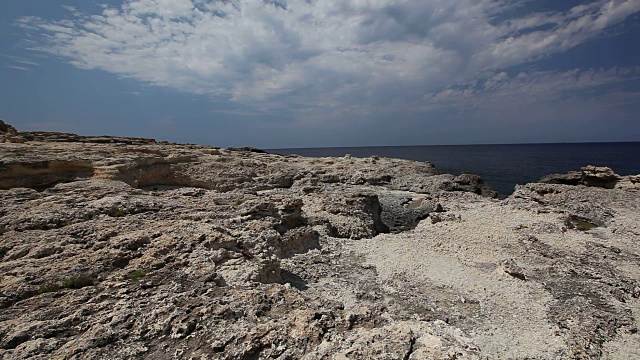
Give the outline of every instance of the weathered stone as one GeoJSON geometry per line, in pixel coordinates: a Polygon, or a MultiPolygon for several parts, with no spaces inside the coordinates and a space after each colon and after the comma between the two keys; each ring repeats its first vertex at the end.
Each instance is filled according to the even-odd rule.
{"type": "Polygon", "coordinates": [[[613,189],[617,183],[625,178],[614,173],[613,170],[607,167],[598,167],[590,165],[582,168],[580,172],[574,171],[570,172],[567,174],[553,174],[545,176],[538,181],[541,183],[573,185],[573,186],[580,185],[613,189]]]}
{"type": "Polygon", "coordinates": [[[578,185],[582,184],[582,172],[573,171],[566,174],[554,174],[546,175],[538,181],[541,183],[560,184],[569,185],[578,185]]]}
{"type": "MultiPolygon", "coordinates": [[[[478,176],[439,174],[432,164],[377,157],[302,158],[195,145],[162,144],[146,139],[77,136],[73,134],[16,131],[0,122],[0,137],[11,132],[10,141],[0,144],[0,351],[2,359],[47,358],[122,359],[204,358],[227,359],[343,359],[634,358],[638,348],[640,241],[638,176],[621,178],[614,189],[547,183],[523,184],[506,200],[491,199],[494,194],[478,176]],[[26,143],[11,142],[20,136],[26,143]]],[[[594,185],[609,187],[613,177],[607,169],[587,168],[584,176],[594,185]]]]}
{"type": "Polygon", "coordinates": [[[600,187],[610,189],[614,188],[617,182],[620,178],[620,176],[614,173],[613,170],[607,167],[598,167],[590,165],[582,168],[582,182],[587,186],[600,187]]]}
{"type": "Polygon", "coordinates": [[[626,176],[622,177],[622,179],[618,181],[615,187],[617,189],[625,190],[630,191],[636,191],[640,190],[640,175],[629,175],[631,176],[626,176]]]}

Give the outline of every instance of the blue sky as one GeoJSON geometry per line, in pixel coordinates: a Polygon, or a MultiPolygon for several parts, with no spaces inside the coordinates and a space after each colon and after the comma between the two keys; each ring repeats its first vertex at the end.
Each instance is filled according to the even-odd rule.
{"type": "Polygon", "coordinates": [[[614,141],[640,141],[640,1],[512,0],[367,0],[336,1],[312,0],[139,0],[116,1],[54,0],[4,0],[0,1],[0,111],[0,118],[22,130],[41,130],[148,137],[162,140],[230,146],[248,145],[266,148],[339,146],[504,143],[614,141]]]}

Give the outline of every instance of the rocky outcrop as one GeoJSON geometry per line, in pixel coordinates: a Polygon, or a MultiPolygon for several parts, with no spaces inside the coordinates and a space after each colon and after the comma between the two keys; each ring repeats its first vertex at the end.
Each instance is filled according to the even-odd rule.
{"type": "Polygon", "coordinates": [[[623,177],[613,172],[613,170],[607,167],[598,167],[590,165],[589,166],[583,167],[580,172],[574,171],[567,174],[552,174],[544,177],[539,181],[542,183],[571,185],[580,185],[613,189],[620,182],[628,185],[623,185],[629,188],[629,184],[637,183],[636,176],[627,177],[623,177]]]}
{"type": "Polygon", "coordinates": [[[17,130],[12,126],[8,124],[7,124],[2,120],[0,120],[0,134],[6,134],[13,133],[13,134],[17,133],[17,130]]]}
{"type": "Polygon", "coordinates": [[[610,189],[614,188],[616,184],[621,177],[613,172],[610,168],[606,167],[587,166],[582,168],[582,182],[587,186],[600,187],[610,189]]]}
{"type": "Polygon", "coordinates": [[[0,120],[0,142],[23,143],[29,141],[63,142],[96,143],[115,144],[138,145],[144,145],[156,143],[154,139],[139,138],[131,137],[103,136],[82,136],[71,133],[32,131],[18,131],[12,126],[7,124],[0,120]]]}
{"type": "Polygon", "coordinates": [[[632,175],[628,176],[625,176],[620,179],[616,184],[615,188],[630,191],[640,191],[640,175],[632,175]]]}
{"type": "Polygon", "coordinates": [[[16,129],[12,126],[8,124],[7,124],[2,120],[0,120],[0,143],[13,142],[23,142],[23,140],[25,140],[18,136],[18,133],[16,129]]]}
{"type": "MultiPolygon", "coordinates": [[[[639,357],[640,254],[636,245],[640,238],[637,177],[623,177],[613,189],[543,183],[520,185],[511,197],[500,202],[478,176],[439,174],[432,164],[385,158],[319,158],[287,157],[244,149],[222,149],[208,146],[110,141],[59,141],[60,135],[44,135],[33,140],[0,144],[0,352],[2,359],[47,358],[124,359],[205,358],[228,359],[413,359],[594,358],[625,359],[639,357]]],[[[605,179],[607,172],[596,170],[592,177],[605,179]]]]}
{"type": "Polygon", "coordinates": [[[558,184],[571,185],[575,186],[579,185],[583,185],[583,176],[582,172],[577,171],[573,171],[566,174],[550,174],[543,177],[538,181],[541,183],[558,184]]]}

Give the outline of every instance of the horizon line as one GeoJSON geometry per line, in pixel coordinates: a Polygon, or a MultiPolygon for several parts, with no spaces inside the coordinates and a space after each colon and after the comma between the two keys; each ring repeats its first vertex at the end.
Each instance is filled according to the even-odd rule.
{"type": "Polygon", "coordinates": [[[630,140],[626,141],[592,141],[570,142],[547,142],[513,143],[484,143],[462,144],[439,144],[407,145],[376,145],[354,146],[325,146],[303,147],[294,147],[272,148],[263,148],[263,150],[285,150],[308,149],[332,149],[355,148],[389,147],[416,147],[439,146],[490,146],[494,145],[498,146],[513,145],[566,145],[589,144],[601,144],[624,143],[640,143],[640,140],[630,140]]]}

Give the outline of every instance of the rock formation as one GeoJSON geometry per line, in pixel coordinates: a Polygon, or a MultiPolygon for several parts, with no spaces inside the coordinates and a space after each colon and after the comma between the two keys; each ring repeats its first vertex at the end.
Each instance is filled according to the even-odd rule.
{"type": "Polygon", "coordinates": [[[10,125],[5,123],[3,120],[0,120],[0,143],[11,142],[24,142],[23,138],[17,136],[17,131],[14,127],[10,125]]]}
{"type": "Polygon", "coordinates": [[[580,185],[605,188],[610,189],[623,187],[629,190],[635,188],[639,188],[636,184],[640,183],[640,179],[637,175],[627,176],[621,176],[613,172],[613,170],[607,167],[598,167],[590,165],[582,168],[580,172],[576,171],[569,172],[568,174],[553,174],[545,176],[539,181],[543,183],[573,185],[580,185]]]}
{"type": "Polygon", "coordinates": [[[0,122],[0,236],[0,358],[5,359],[198,359],[368,359],[639,358],[640,264],[639,177],[617,177],[612,189],[610,172],[596,168],[581,173],[581,180],[574,184],[535,183],[519,186],[513,195],[502,202],[478,176],[439,174],[432,164],[385,158],[308,158],[268,154],[253,148],[224,149],[208,146],[159,143],[148,139],[95,137],[39,132],[24,133],[0,122]]]}

